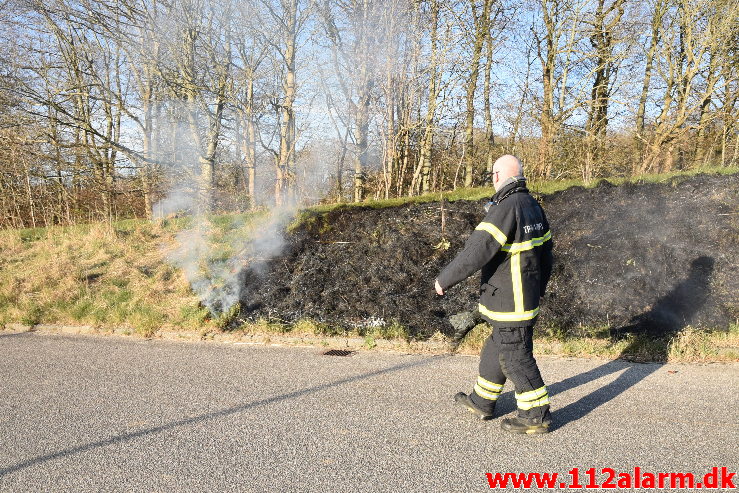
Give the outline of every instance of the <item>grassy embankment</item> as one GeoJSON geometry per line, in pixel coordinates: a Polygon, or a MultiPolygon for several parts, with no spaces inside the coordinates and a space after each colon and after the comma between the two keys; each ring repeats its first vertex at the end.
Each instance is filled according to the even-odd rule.
{"type": "MultiPolygon", "coordinates": [[[[175,247],[175,234],[191,224],[189,217],[155,223],[139,220],[120,221],[111,225],[101,224],[0,231],[0,328],[15,323],[26,325],[50,324],[95,326],[102,329],[121,328],[130,333],[149,337],[161,330],[195,332],[204,336],[220,330],[225,320],[212,318],[192,292],[182,272],[166,262],[167,251],[175,247]]],[[[739,361],[739,326],[735,324],[729,332],[710,332],[687,329],[672,340],[658,340],[634,336],[618,341],[611,340],[605,331],[583,329],[579,336],[564,336],[552,330],[542,329],[537,341],[538,353],[573,356],[626,357],[638,360],[665,359],[672,361],[739,361]]],[[[266,321],[244,324],[239,330],[245,333],[303,337],[356,336],[364,338],[366,347],[373,348],[379,339],[408,340],[404,327],[394,326],[352,334],[306,320],[289,326],[266,321]]],[[[227,259],[239,248],[239,239],[248,235],[258,214],[231,214],[209,217],[211,232],[211,259],[227,259]]],[[[361,204],[334,204],[317,206],[302,212],[295,221],[305,221],[337,208],[362,206],[380,208],[439,200],[439,193],[419,197],[372,201],[361,204]]],[[[463,189],[443,194],[446,200],[477,200],[491,195],[491,188],[463,189]]],[[[535,192],[547,194],[583,183],[572,180],[533,183],[531,187],[535,192]]],[[[460,350],[473,352],[478,351],[485,336],[485,327],[479,326],[467,339],[460,350]]],[[[616,179],[610,181],[621,184],[626,181],[661,182],[695,174],[694,172],[664,175],[649,175],[630,180],[616,179]]],[[[699,169],[703,172],[728,174],[737,173],[739,168],[699,169]]]]}
{"type": "MultiPolygon", "coordinates": [[[[0,326],[15,323],[26,325],[48,324],[83,325],[105,328],[120,328],[148,337],[163,329],[207,332],[218,329],[221,320],[211,318],[207,309],[201,306],[182,271],[167,262],[167,254],[176,247],[175,233],[191,226],[191,217],[152,223],[144,220],[126,220],[111,224],[90,224],[60,227],[0,231],[0,326]]],[[[211,247],[209,260],[229,259],[238,247],[237,239],[249,235],[252,221],[258,214],[225,214],[209,218],[211,247]]],[[[207,275],[207,263],[200,267],[207,275]]]]}

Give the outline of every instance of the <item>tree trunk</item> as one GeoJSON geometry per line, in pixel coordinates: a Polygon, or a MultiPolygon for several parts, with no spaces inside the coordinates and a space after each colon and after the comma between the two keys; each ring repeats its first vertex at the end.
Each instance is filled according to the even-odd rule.
{"type": "Polygon", "coordinates": [[[645,157],[644,153],[646,138],[644,134],[645,126],[645,117],[646,105],[653,68],[654,59],[656,54],[660,36],[660,29],[665,11],[666,0],[656,0],[654,11],[652,15],[651,28],[651,35],[650,46],[646,55],[646,59],[643,83],[636,114],[636,131],[635,136],[637,151],[637,159],[632,172],[637,172],[637,163],[641,165],[645,157]]]}
{"type": "Polygon", "coordinates": [[[598,0],[590,41],[595,53],[595,75],[591,91],[591,96],[586,127],[586,158],[583,173],[583,178],[586,184],[590,183],[594,176],[594,167],[601,161],[604,148],[604,144],[608,123],[608,107],[609,103],[611,78],[614,70],[613,49],[613,32],[624,12],[623,5],[624,0],[616,0],[605,9],[605,0],[598,0]],[[610,20],[606,18],[614,11],[616,12],[610,20]]]}
{"type": "MultiPolygon", "coordinates": [[[[493,38],[491,33],[488,32],[486,46],[486,57],[483,94],[485,125],[485,137],[487,146],[485,175],[482,182],[487,186],[492,184],[493,169],[495,158],[494,154],[495,138],[492,125],[491,102],[491,77],[493,54],[493,38]]],[[[489,25],[488,30],[491,30],[489,25]]]]}
{"type": "Polygon", "coordinates": [[[296,94],[296,74],[297,12],[297,0],[291,0],[283,4],[285,18],[283,22],[283,40],[284,46],[283,59],[285,70],[285,77],[282,84],[283,96],[280,105],[280,141],[279,154],[277,160],[277,167],[275,193],[275,202],[278,207],[288,202],[292,204],[295,200],[295,146],[296,132],[294,105],[296,94]]]}
{"type": "MultiPolygon", "coordinates": [[[[546,34],[544,42],[545,46],[545,53],[541,54],[541,43],[538,48],[538,53],[542,66],[543,97],[540,117],[541,135],[539,143],[537,166],[537,173],[547,179],[551,175],[555,129],[554,115],[555,63],[557,54],[555,21],[549,8],[549,0],[541,0],[542,11],[546,34]]],[[[559,6],[555,4],[555,8],[559,6]]]]}
{"type": "Polygon", "coordinates": [[[361,8],[357,22],[357,39],[354,52],[358,58],[358,68],[357,72],[358,80],[358,102],[354,105],[355,115],[354,139],[356,146],[356,152],[354,158],[353,198],[355,202],[360,202],[364,199],[365,193],[366,169],[368,157],[369,112],[371,100],[372,80],[370,73],[369,58],[370,54],[368,52],[370,45],[368,38],[370,34],[369,15],[369,0],[361,0],[361,8]]]}
{"type": "Polygon", "coordinates": [[[474,122],[475,114],[474,99],[478,81],[480,60],[483,46],[490,34],[489,29],[489,21],[491,5],[493,0],[483,0],[483,9],[481,14],[477,16],[476,0],[470,0],[471,4],[475,29],[475,34],[470,65],[470,73],[465,90],[466,110],[464,148],[465,155],[464,180],[464,187],[471,187],[473,183],[473,174],[475,158],[474,151],[474,122]]]}

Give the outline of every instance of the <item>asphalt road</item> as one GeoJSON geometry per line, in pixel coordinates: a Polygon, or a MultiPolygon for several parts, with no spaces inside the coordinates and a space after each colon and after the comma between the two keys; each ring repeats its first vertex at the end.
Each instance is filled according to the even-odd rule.
{"type": "MultiPolygon", "coordinates": [[[[571,469],[606,468],[629,472],[636,466],[650,472],[708,472],[712,466],[726,466],[735,472],[739,463],[739,365],[663,365],[553,358],[538,358],[553,398],[554,431],[543,436],[512,436],[499,429],[499,419],[483,422],[453,405],[452,395],[459,390],[469,391],[476,374],[477,358],[445,355],[433,356],[362,352],[349,357],[322,357],[320,349],[151,341],[129,339],[0,333],[0,491],[161,491],[169,493],[184,491],[389,491],[488,491],[487,472],[557,472],[564,477],[571,469]]],[[[509,384],[499,403],[500,414],[513,413],[515,404],[509,384]]]]}

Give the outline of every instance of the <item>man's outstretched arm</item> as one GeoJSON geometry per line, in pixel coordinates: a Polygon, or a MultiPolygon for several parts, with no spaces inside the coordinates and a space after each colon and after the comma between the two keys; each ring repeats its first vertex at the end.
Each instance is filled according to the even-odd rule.
{"type": "Polygon", "coordinates": [[[437,294],[442,295],[446,290],[462,281],[479,270],[494,257],[494,256],[507,241],[508,237],[512,234],[515,225],[514,210],[503,211],[493,208],[471,234],[467,241],[463,250],[444,268],[435,281],[435,287],[437,294]]]}

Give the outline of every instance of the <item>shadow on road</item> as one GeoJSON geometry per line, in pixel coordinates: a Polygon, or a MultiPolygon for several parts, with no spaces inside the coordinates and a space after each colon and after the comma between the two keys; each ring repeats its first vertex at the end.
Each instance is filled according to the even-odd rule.
{"type": "Polygon", "coordinates": [[[4,338],[18,336],[26,336],[34,333],[27,331],[25,332],[17,332],[4,334],[0,334],[0,338],[4,338]]]}
{"type": "MultiPolygon", "coordinates": [[[[607,362],[602,365],[547,386],[550,396],[562,393],[606,376],[623,371],[616,379],[593,392],[570,404],[561,409],[553,408],[554,423],[551,429],[556,429],[581,418],[601,405],[611,400],[659,369],[663,365],[658,363],[645,364],[616,360],[607,362]]],[[[502,393],[498,401],[496,414],[504,415],[516,410],[516,402],[514,398],[514,391],[502,393]]]]}
{"type": "Polygon", "coordinates": [[[557,394],[605,376],[624,370],[617,378],[578,400],[560,409],[554,409],[552,431],[565,426],[569,423],[579,420],[600,406],[615,398],[661,368],[664,364],[656,363],[647,364],[619,361],[611,361],[588,371],[548,386],[552,395],[557,394]]]}
{"type": "Polygon", "coordinates": [[[384,369],[366,373],[276,396],[249,403],[237,405],[213,412],[176,421],[164,425],[122,434],[103,440],[61,450],[29,459],[8,467],[0,469],[0,478],[35,465],[103,447],[130,441],[149,435],[232,415],[267,405],[292,399],[322,391],[327,389],[394,372],[430,364],[451,356],[447,355],[439,355],[433,357],[397,365],[384,369]]]}
{"type": "MultiPolygon", "coordinates": [[[[710,282],[713,271],[714,261],[711,257],[701,256],[692,261],[688,277],[679,283],[668,293],[656,301],[649,310],[632,318],[627,325],[612,330],[612,335],[617,338],[630,334],[640,335],[669,341],[690,324],[699,310],[705,305],[710,293],[710,282]]],[[[553,411],[553,430],[564,426],[585,416],[598,407],[613,399],[662,367],[663,363],[652,363],[646,364],[617,360],[607,363],[583,373],[548,386],[551,395],[561,393],[599,378],[624,370],[616,379],[599,388],[595,391],[564,407],[553,411]]],[[[635,338],[619,355],[619,359],[628,360],[633,358],[644,341],[643,336],[640,340],[635,338]]],[[[670,343],[662,344],[658,344],[650,349],[656,360],[667,361],[670,343]]]]}

